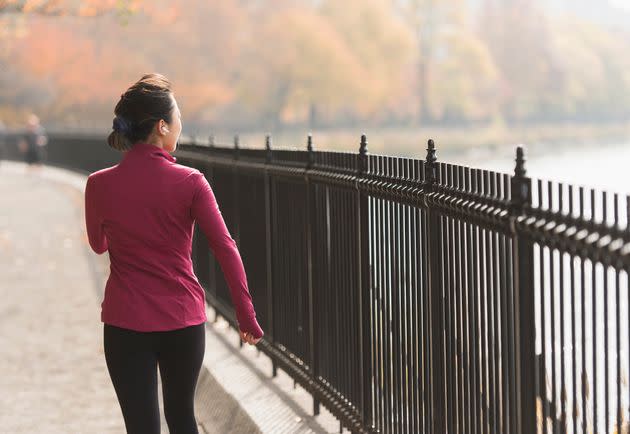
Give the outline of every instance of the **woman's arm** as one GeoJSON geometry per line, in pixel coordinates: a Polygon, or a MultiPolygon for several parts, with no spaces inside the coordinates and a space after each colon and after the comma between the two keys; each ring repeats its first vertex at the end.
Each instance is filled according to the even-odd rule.
{"type": "Polygon", "coordinates": [[[213,192],[208,182],[203,174],[197,170],[195,174],[196,184],[191,207],[191,216],[199,225],[206,237],[214,255],[221,267],[230,290],[231,298],[236,311],[236,315],[240,330],[251,333],[256,338],[261,338],[264,334],[257,321],[254,308],[248,288],[247,280],[241,257],[236,245],[227,228],[213,192]]]}
{"type": "Polygon", "coordinates": [[[101,254],[108,250],[108,245],[106,237],[103,231],[101,217],[98,212],[96,205],[96,198],[94,190],[93,179],[88,177],[85,189],[85,219],[88,238],[89,243],[94,252],[101,254]]]}

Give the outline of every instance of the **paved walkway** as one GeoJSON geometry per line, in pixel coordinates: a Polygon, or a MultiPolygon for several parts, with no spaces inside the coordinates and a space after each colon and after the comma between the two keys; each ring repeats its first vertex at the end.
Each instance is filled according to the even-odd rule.
{"type": "MultiPolygon", "coordinates": [[[[43,167],[40,172],[30,173],[22,163],[0,160],[0,329],[0,433],[124,433],[124,423],[107,370],[103,353],[100,305],[109,267],[108,254],[96,255],[89,248],[84,229],[83,190],[86,176],[51,167],[43,167]]],[[[246,345],[239,349],[239,335],[222,321],[207,324],[205,358],[197,389],[196,413],[201,433],[340,433],[338,421],[323,407],[319,416],[311,417],[312,399],[302,388],[293,388],[293,381],[279,369],[277,378],[271,378],[271,361],[253,347],[246,345]]],[[[169,432],[162,415],[163,433],[169,432]]],[[[207,317],[214,318],[214,312],[209,308],[207,317]]]]}

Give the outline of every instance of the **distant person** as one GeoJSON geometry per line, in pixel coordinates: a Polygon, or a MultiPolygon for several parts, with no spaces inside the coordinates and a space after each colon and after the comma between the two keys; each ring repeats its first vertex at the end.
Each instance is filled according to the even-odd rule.
{"type": "Polygon", "coordinates": [[[85,220],[89,244],[97,255],[109,250],[110,272],[101,306],[104,351],[107,366],[123,415],[128,434],[160,434],[160,418],[158,402],[157,368],[161,376],[166,422],[171,433],[198,434],[194,405],[196,385],[204,356],[206,312],[205,293],[194,272],[190,254],[194,221],[201,228],[224,273],[230,289],[242,340],[254,346],[264,335],[257,321],[241,258],[235,242],[229,233],[210,185],[200,170],[176,163],[170,152],[175,151],[182,128],[181,115],[169,81],[160,74],[147,74],[123,93],[115,108],[112,131],[108,139],[109,146],[124,153],[119,164],[94,172],[88,177],[85,188],[85,220]]]}
{"type": "Polygon", "coordinates": [[[6,154],[7,132],[5,124],[0,120],[0,160],[1,162],[4,158],[5,159],[6,154]]]}
{"type": "Polygon", "coordinates": [[[45,131],[40,122],[39,118],[32,113],[28,118],[26,131],[18,143],[19,151],[24,154],[24,160],[29,166],[39,170],[46,156],[46,148],[48,141],[45,131]]]}

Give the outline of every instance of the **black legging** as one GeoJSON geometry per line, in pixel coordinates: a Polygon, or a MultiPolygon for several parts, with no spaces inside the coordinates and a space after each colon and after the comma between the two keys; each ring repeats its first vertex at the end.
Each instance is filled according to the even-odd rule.
{"type": "Polygon", "coordinates": [[[164,412],[170,434],[199,434],[194,413],[194,399],[196,386],[205,351],[205,323],[171,331],[155,332],[138,332],[104,323],[104,351],[108,370],[119,401],[128,434],[160,434],[160,417],[157,390],[157,368],[159,364],[163,395],[164,412]]]}

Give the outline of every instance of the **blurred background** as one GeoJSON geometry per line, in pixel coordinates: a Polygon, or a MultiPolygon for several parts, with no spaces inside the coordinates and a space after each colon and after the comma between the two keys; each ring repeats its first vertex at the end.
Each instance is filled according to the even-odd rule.
{"type": "MultiPolygon", "coordinates": [[[[370,152],[423,157],[427,138],[435,137],[439,150],[458,162],[511,170],[514,143],[527,144],[531,158],[550,156],[549,166],[558,166],[559,152],[570,167],[585,162],[583,155],[590,155],[591,166],[601,165],[603,178],[613,164],[621,164],[614,176],[620,177],[630,151],[630,0],[160,0],[24,1],[0,0],[0,120],[9,128],[22,128],[29,113],[36,112],[48,131],[110,132],[114,106],[125,89],[147,72],[160,72],[171,78],[182,113],[185,135],[206,138],[212,134],[220,142],[229,143],[237,132],[244,146],[263,147],[265,133],[272,133],[275,146],[304,147],[307,133],[312,132],[318,149],[357,150],[360,133],[368,134],[370,152]]],[[[618,178],[603,183],[626,190],[618,178]]],[[[564,180],[573,181],[569,173],[558,175],[564,180]]],[[[571,172],[582,180],[585,173],[571,172]]]]}

